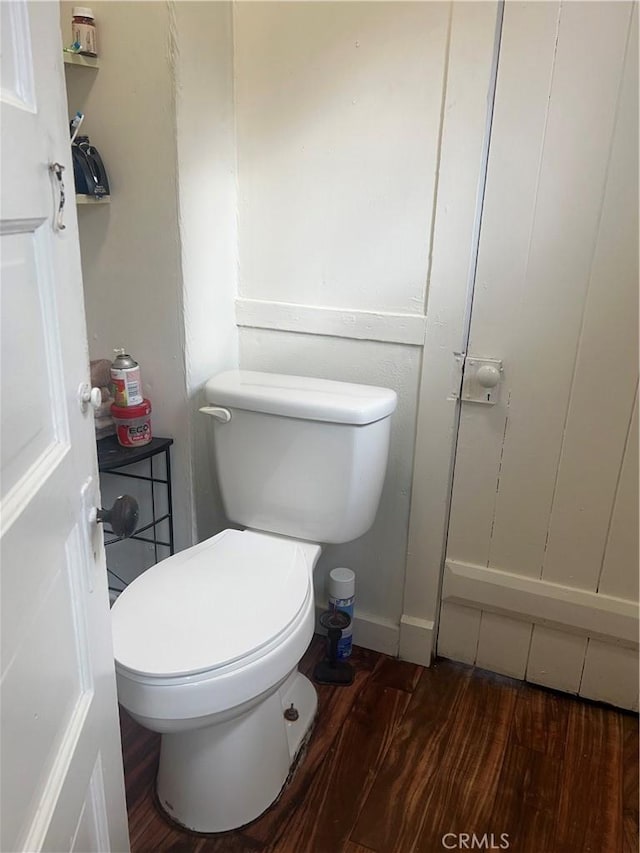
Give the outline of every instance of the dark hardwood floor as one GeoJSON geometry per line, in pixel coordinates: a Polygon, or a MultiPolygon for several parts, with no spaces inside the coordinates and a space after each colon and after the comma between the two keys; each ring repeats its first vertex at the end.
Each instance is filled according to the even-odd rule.
{"type": "MultiPolygon", "coordinates": [[[[308,751],[289,786],[270,810],[241,831],[207,838],[179,830],[165,819],[152,798],[160,737],[141,728],[122,711],[121,721],[132,851],[136,853],[251,853],[341,853],[439,853],[447,849],[498,849],[506,832],[510,851],[538,853],[635,853],[638,849],[638,717],[441,659],[428,669],[354,647],[355,683],[349,687],[318,686],[319,715],[308,751]],[[460,839],[445,833],[476,834],[477,838],[460,839]]],[[[323,653],[323,641],[316,636],[300,667],[308,676],[323,653]]]]}

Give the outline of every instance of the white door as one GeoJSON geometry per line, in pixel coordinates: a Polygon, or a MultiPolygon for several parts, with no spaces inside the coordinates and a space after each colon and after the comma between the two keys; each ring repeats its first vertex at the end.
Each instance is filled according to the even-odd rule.
{"type": "Polygon", "coordinates": [[[638,402],[638,54],[637,7],[629,3],[506,3],[468,353],[472,356],[503,360],[503,376],[498,403],[462,402],[438,640],[439,654],[530,681],[630,708],[638,708],[638,402]]]}
{"type": "Polygon", "coordinates": [[[129,849],[118,724],[105,563],[100,530],[88,524],[87,513],[99,500],[92,415],[80,410],[76,395],[80,384],[88,381],[88,358],[61,49],[58,3],[1,2],[1,179],[1,488],[0,495],[2,658],[1,734],[2,752],[2,804],[0,850],[5,851],[125,851],[129,849]],[[66,205],[64,211],[65,230],[54,229],[60,188],[48,165],[56,161],[65,166],[66,205]]]}

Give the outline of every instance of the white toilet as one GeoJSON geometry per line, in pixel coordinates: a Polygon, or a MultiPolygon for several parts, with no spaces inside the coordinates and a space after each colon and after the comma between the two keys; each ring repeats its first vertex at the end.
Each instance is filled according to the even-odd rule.
{"type": "Polygon", "coordinates": [[[157,790],[160,804],[175,821],[196,832],[221,832],[242,826],[259,816],[279,795],[315,718],[317,702],[314,686],[296,669],[315,629],[312,573],[324,543],[348,542],[364,534],[373,523],[383,485],[389,448],[390,417],[398,402],[393,390],[324,380],[237,370],[220,374],[207,382],[205,412],[212,417],[218,480],[228,518],[248,529],[229,529],[150,568],[126,588],[111,609],[119,702],[141,725],[162,734],[157,790]]]}

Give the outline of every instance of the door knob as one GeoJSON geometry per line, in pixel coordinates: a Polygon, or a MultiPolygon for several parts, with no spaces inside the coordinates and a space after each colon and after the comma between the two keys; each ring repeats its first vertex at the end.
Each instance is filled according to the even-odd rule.
{"type": "Polygon", "coordinates": [[[500,380],[500,372],[498,368],[493,365],[489,365],[485,364],[478,368],[476,374],[476,378],[480,385],[485,388],[492,388],[496,386],[500,380]]]}
{"type": "Polygon", "coordinates": [[[82,412],[86,412],[89,404],[95,410],[99,408],[102,402],[102,398],[101,389],[97,387],[91,387],[87,382],[80,385],[78,392],[78,399],[80,406],[82,412]]]}
{"type": "MultiPolygon", "coordinates": [[[[481,403],[485,405],[495,405],[499,400],[501,387],[503,380],[503,360],[470,356],[464,357],[462,384],[460,392],[460,398],[464,402],[470,402],[481,403]]],[[[458,366],[461,361],[457,360],[458,366]]]]}
{"type": "Polygon", "coordinates": [[[110,509],[98,509],[94,510],[96,523],[109,523],[114,534],[121,539],[131,537],[135,531],[139,516],[139,508],[137,500],[131,496],[127,495],[117,497],[110,509]]]}

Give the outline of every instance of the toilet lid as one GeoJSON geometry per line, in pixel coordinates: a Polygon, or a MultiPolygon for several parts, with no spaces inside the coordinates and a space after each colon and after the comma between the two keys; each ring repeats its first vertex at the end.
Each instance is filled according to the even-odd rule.
{"type": "Polygon", "coordinates": [[[138,674],[159,677],[184,676],[214,669],[250,655],[287,630],[307,600],[311,587],[311,572],[301,543],[250,531],[226,530],[216,536],[163,561],[148,569],[125,589],[111,609],[115,659],[118,664],[138,674]]]}

